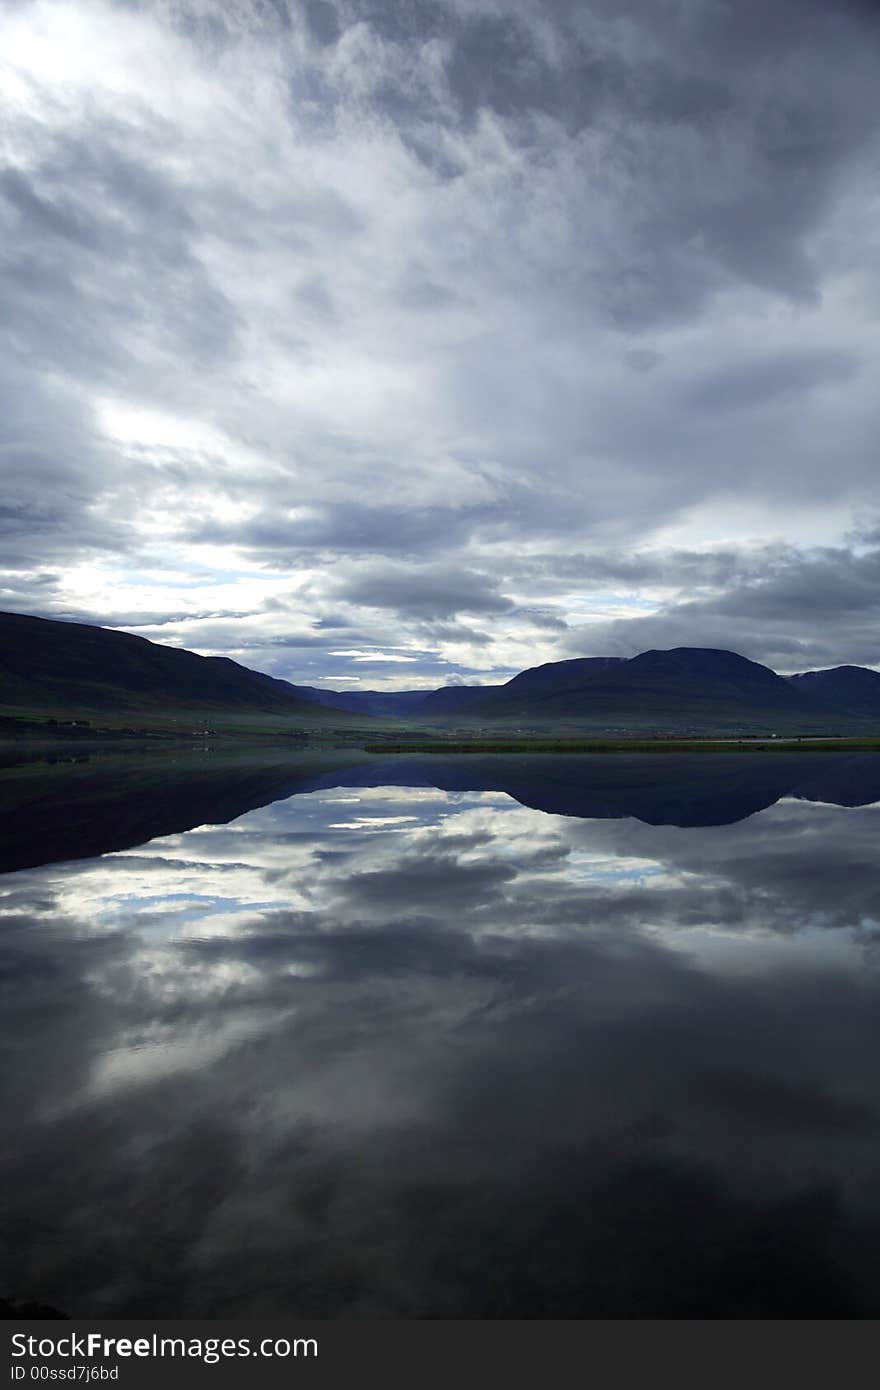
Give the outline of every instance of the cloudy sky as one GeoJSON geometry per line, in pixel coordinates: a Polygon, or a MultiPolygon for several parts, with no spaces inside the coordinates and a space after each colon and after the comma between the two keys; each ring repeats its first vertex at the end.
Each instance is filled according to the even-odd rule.
{"type": "Polygon", "coordinates": [[[333,0],[6,0],[0,15],[0,317],[6,341],[0,378],[0,608],[112,625],[301,681],[345,688],[496,680],[540,661],[682,644],[727,646],[786,671],[848,661],[880,665],[880,491],[875,480],[880,300],[880,13],[869,0],[333,0]]]}

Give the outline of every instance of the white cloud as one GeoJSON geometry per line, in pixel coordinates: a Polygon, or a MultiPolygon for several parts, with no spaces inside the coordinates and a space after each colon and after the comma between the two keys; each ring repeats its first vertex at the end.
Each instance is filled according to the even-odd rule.
{"type": "MultiPolygon", "coordinates": [[[[379,686],[403,659],[427,685],[442,671],[485,675],[565,654],[593,622],[634,623],[633,638],[689,592],[660,574],[625,585],[571,581],[572,556],[599,567],[613,555],[737,549],[744,557],[840,544],[856,517],[875,506],[874,415],[877,391],[875,199],[877,27],[868,12],[821,13],[808,33],[748,4],[699,16],[682,6],[667,30],[649,6],[609,17],[599,3],[552,15],[525,0],[501,11],[478,2],[417,13],[351,1],[335,11],[251,4],[35,0],[0,15],[0,83],[6,110],[0,177],[0,308],[21,365],[0,386],[10,403],[0,450],[8,501],[0,516],[8,563],[17,566],[9,606],[121,624],[202,649],[229,651],[295,680],[322,679],[338,666],[332,647],[376,663],[379,686]],[[453,571],[476,579],[471,609],[448,581],[453,571]],[[539,599],[558,625],[535,612],[534,556],[543,556],[539,599]],[[434,613],[415,580],[439,575],[434,613]],[[413,575],[410,601],[388,574],[413,575]],[[479,627],[462,627],[454,613],[479,613],[479,627]]],[[[818,620],[807,601],[787,619],[792,641],[818,645],[818,620]]],[[[839,660],[864,645],[843,620],[834,629],[839,660]]],[[[777,640],[754,612],[755,641],[777,640]]]]}

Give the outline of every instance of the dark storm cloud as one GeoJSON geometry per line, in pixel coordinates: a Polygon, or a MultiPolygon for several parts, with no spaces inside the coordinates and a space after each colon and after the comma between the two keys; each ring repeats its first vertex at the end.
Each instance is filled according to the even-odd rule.
{"type": "MultiPolygon", "coordinates": [[[[115,390],[130,379],[141,353],[179,350],[193,363],[224,350],[231,327],[223,295],[209,288],[187,243],[193,226],[179,190],[155,174],[129,147],[140,135],[123,121],[91,128],[88,143],[73,137],[45,146],[26,173],[9,167],[0,174],[0,310],[17,365],[6,367],[0,389],[8,404],[3,412],[4,507],[0,523],[4,532],[3,561],[36,570],[54,557],[69,563],[107,550],[122,553],[138,547],[137,510],[120,515],[100,506],[118,473],[119,459],[96,434],[82,390],[115,390]]],[[[39,586],[32,597],[40,605],[39,586]]]]}
{"type": "Polygon", "coordinates": [[[757,1130],[765,1132],[774,1128],[794,1136],[799,1134],[840,1138],[848,1134],[854,1136],[876,1134],[880,1125],[880,1112],[866,1105],[823,1094],[819,1088],[786,1083],[747,1073],[707,1071],[697,1082],[694,1089],[709,1108],[737,1114],[742,1124],[751,1120],[757,1130]]]}
{"type": "Polygon", "coordinates": [[[648,880],[643,887],[609,895],[604,908],[611,918],[622,923],[636,915],[665,922],[674,931],[676,922],[695,928],[712,919],[732,930],[769,930],[786,937],[816,926],[853,932],[867,944],[876,936],[880,897],[869,868],[878,819],[874,805],[847,810],[844,819],[830,806],[783,801],[732,826],[702,827],[697,838],[673,826],[645,825],[633,820],[574,826],[571,840],[606,846],[613,853],[663,862],[668,872],[698,876],[692,896],[687,883],[664,894],[648,880]],[[840,838],[845,832],[847,843],[844,853],[840,838]]]}
{"type": "Polygon", "coordinates": [[[484,614],[509,612],[513,606],[512,601],[499,592],[490,576],[470,571],[437,566],[412,566],[405,568],[377,568],[352,578],[338,590],[339,597],[360,605],[385,609],[421,618],[433,619],[452,617],[459,613],[484,614]]]}
{"type": "Polygon", "coordinates": [[[146,133],[121,121],[91,124],[87,140],[67,137],[46,146],[27,174],[10,168],[3,173],[0,190],[5,250],[0,294],[6,320],[16,338],[62,369],[87,367],[90,377],[111,381],[135,365],[138,348],[149,344],[161,352],[179,351],[193,364],[227,350],[235,318],[222,293],[211,283],[190,244],[197,227],[188,206],[190,192],[150,167],[167,145],[169,133],[158,124],[146,133]]]}
{"type": "Polygon", "coordinates": [[[797,396],[823,384],[849,380],[858,370],[860,360],[851,353],[816,351],[751,359],[739,367],[732,365],[722,371],[697,380],[689,393],[691,402],[700,408],[712,411],[720,408],[733,410],[761,406],[779,396],[792,394],[797,396]]]}
{"type": "Polygon", "coordinates": [[[429,621],[418,623],[418,629],[427,644],[454,643],[476,648],[490,648],[493,644],[493,639],[490,634],[459,622],[445,623],[429,621]]]}
{"type": "Polygon", "coordinates": [[[340,35],[340,23],[338,14],[333,4],[326,0],[307,0],[305,8],[306,18],[311,31],[320,44],[333,44],[340,35]]]}
{"type": "Polygon", "coordinates": [[[722,548],[702,551],[674,549],[602,551],[559,556],[552,552],[534,553],[521,559],[518,566],[520,579],[540,591],[557,588],[559,584],[580,585],[590,589],[610,585],[626,589],[678,587],[722,589],[734,584],[769,577],[791,560],[793,552],[787,547],[765,546],[758,549],[722,548]]]}
{"type": "Polygon", "coordinates": [[[341,502],[333,506],[318,507],[312,516],[280,521],[267,510],[266,514],[242,523],[233,524],[194,522],[189,536],[193,542],[232,543],[257,557],[266,557],[281,566],[314,551],[421,557],[425,552],[455,548],[456,544],[466,543],[473,531],[482,525],[502,526],[505,512],[485,505],[474,507],[404,507],[397,505],[372,505],[367,502],[341,502]]]}
{"type": "Polygon", "coordinates": [[[545,7],[521,2],[502,12],[490,4],[434,10],[419,37],[441,32],[449,47],[445,75],[453,111],[470,122],[485,108],[511,121],[535,113],[553,117],[570,133],[599,128],[611,134],[613,160],[640,172],[639,220],[628,229],[634,238],[630,262],[607,290],[610,312],[634,322],[689,305],[714,283],[691,254],[690,286],[675,248],[699,239],[718,268],[796,297],[815,294],[816,274],[802,240],[825,206],[842,163],[877,129],[871,62],[879,57],[877,16],[866,9],[836,12],[826,5],[782,3],[770,19],[763,5],[750,2],[736,7],[628,5],[629,45],[620,41],[619,12],[602,5],[545,7]],[[641,132],[654,130],[685,139],[690,135],[714,140],[722,172],[733,141],[738,148],[724,184],[715,180],[707,162],[708,181],[678,182],[659,208],[645,195],[670,168],[652,171],[648,146],[637,147],[641,132]]]}
{"type": "Polygon", "coordinates": [[[122,552],[132,539],[131,518],[103,517],[91,510],[107,481],[112,463],[107,451],[93,438],[77,398],[59,383],[39,381],[27,369],[8,364],[0,380],[0,463],[4,472],[0,519],[0,568],[17,572],[24,596],[28,591],[27,571],[36,575],[33,592],[34,602],[46,601],[46,566],[66,565],[93,552],[122,552]]]}
{"type": "MultiPolygon", "coordinates": [[[[787,549],[747,558],[740,569],[730,557],[702,557],[704,572],[718,591],[701,599],[672,602],[654,614],[574,630],[564,640],[571,655],[597,643],[611,654],[631,655],[648,647],[695,646],[729,647],[784,672],[847,663],[873,665],[880,662],[877,628],[880,609],[880,550],[854,551],[840,547],[801,552],[787,549]]],[[[687,566],[683,575],[674,556],[667,571],[659,558],[655,574],[684,586],[689,582],[687,566]]]]}
{"type": "Polygon", "coordinates": [[[568,624],[559,614],[549,609],[525,606],[519,606],[516,611],[517,616],[530,622],[536,628],[548,631],[557,631],[562,632],[567,630],[568,624]]]}

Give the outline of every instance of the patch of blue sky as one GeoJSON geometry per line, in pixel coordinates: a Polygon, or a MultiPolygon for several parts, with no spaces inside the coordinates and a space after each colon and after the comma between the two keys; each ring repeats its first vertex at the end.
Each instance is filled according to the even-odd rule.
{"type": "Polygon", "coordinates": [[[599,863],[595,860],[583,857],[575,853],[565,861],[565,876],[585,882],[607,883],[614,884],[624,883],[637,885],[650,880],[655,881],[670,877],[668,868],[660,863],[624,860],[603,860],[599,863]]]}
{"type": "Polygon", "coordinates": [[[621,592],[614,590],[592,590],[587,594],[568,595],[567,604],[568,612],[580,615],[593,615],[610,610],[644,614],[657,612],[659,605],[658,599],[628,592],[621,592]]]}
{"type": "Polygon", "coordinates": [[[252,901],[234,897],[182,891],[153,893],[136,892],[113,894],[96,913],[96,917],[105,920],[116,918],[134,918],[156,914],[172,916],[179,921],[205,917],[206,912],[215,913],[274,910],[279,906],[276,901],[252,901]]]}
{"type": "Polygon", "coordinates": [[[279,572],[253,568],[219,569],[207,563],[201,564],[190,555],[187,560],[186,574],[176,570],[168,577],[164,577],[161,569],[140,569],[124,570],[118,577],[114,575],[114,583],[127,587],[145,586],[178,590],[203,588],[207,582],[212,588],[222,584],[230,584],[250,579],[257,573],[264,580],[281,579],[287,577],[279,572]]]}

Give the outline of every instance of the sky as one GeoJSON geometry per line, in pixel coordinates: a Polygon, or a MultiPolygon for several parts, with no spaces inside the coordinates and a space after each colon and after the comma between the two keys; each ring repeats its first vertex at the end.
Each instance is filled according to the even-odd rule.
{"type": "Polygon", "coordinates": [[[880,8],[864,0],[308,0],[7,0],[0,11],[0,330],[0,609],[107,625],[326,688],[413,688],[498,680],[543,661],[683,645],[727,647],[786,672],[850,662],[880,666],[880,501],[875,462],[880,365],[880,8]]]}

